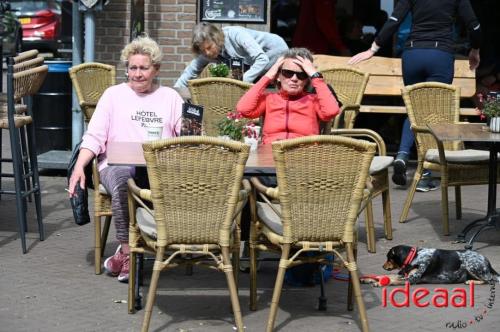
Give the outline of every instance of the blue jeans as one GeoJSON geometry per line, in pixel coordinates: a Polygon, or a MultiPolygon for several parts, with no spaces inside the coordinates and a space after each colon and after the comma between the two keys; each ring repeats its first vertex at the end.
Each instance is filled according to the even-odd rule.
{"type": "MultiPolygon", "coordinates": [[[[454,74],[454,54],[437,49],[427,48],[411,48],[405,49],[402,55],[402,69],[404,84],[405,86],[423,82],[440,82],[450,84],[452,83],[454,74]]],[[[414,135],[410,127],[410,123],[408,118],[406,118],[403,125],[400,144],[398,153],[404,153],[409,154],[414,142],[414,135]]]]}

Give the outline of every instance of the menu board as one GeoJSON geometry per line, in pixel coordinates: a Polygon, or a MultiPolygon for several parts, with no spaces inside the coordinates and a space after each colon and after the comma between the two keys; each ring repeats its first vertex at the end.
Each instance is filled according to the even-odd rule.
{"type": "Polygon", "coordinates": [[[266,6],[267,0],[200,0],[200,21],[223,22],[264,23],[266,23],[266,6]]]}

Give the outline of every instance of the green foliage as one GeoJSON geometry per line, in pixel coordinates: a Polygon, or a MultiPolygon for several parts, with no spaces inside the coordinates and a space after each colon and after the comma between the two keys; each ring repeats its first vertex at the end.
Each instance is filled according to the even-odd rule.
{"type": "Polygon", "coordinates": [[[222,63],[218,64],[214,64],[210,65],[209,70],[211,76],[216,77],[227,77],[229,73],[229,68],[226,64],[222,63]]]}
{"type": "Polygon", "coordinates": [[[481,113],[488,118],[499,117],[500,117],[500,94],[496,94],[498,95],[486,95],[485,97],[481,96],[480,97],[480,102],[482,105],[481,109],[481,113]]]}
{"type": "Polygon", "coordinates": [[[219,131],[219,136],[229,136],[233,140],[242,141],[244,129],[247,123],[247,120],[243,119],[240,113],[235,112],[229,112],[222,120],[217,123],[217,127],[219,131]]]}

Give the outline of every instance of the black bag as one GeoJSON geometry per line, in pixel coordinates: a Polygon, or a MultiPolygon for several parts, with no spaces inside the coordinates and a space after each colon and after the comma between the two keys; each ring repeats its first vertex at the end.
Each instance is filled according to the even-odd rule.
{"type": "MultiPolygon", "coordinates": [[[[73,211],[74,220],[77,225],[84,225],[90,222],[90,217],[88,207],[88,188],[94,189],[92,178],[92,166],[90,162],[84,169],[86,180],[86,184],[85,189],[82,189],[79,184],[76,185],[75,190],[76,195],[70,199],[71,206],[73,211]]],[[[68,165],[67,174],[67,180],[69,185],[70,178],[79,155],[81,140],[75,147],[73,151],[68,165]]]]}

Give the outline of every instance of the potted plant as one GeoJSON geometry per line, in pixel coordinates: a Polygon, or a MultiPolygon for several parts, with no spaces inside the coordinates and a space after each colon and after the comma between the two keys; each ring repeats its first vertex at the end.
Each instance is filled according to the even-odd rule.
{"type": "Polygon", "coordinates": [[[226,138],[238,141],[242,141],[243,135],[243,130],[246,125],[246,121],[240,113],[232,111],[233,112],[228,112],[226,116],[217,123],[217,127],[219,131],[219,135],[226,138]]]}
{"type": "Polygon", "coordinates": [[[479,107],[482,117],[486,117],[489,121],[489,127],[492,132],[500,132],[500,92],[489,92],[484,96],[481,94],[478,95],[479,99],[480,107],[479,107]]]}
{"type": "Polygon", "coordinates": [[[226,64],[222,63],[218,63],[220,64],[211,64],[209,67],[209,72],[211,76],[216,77],[227,77],[229,73],[229,68],[226,64]]]}

